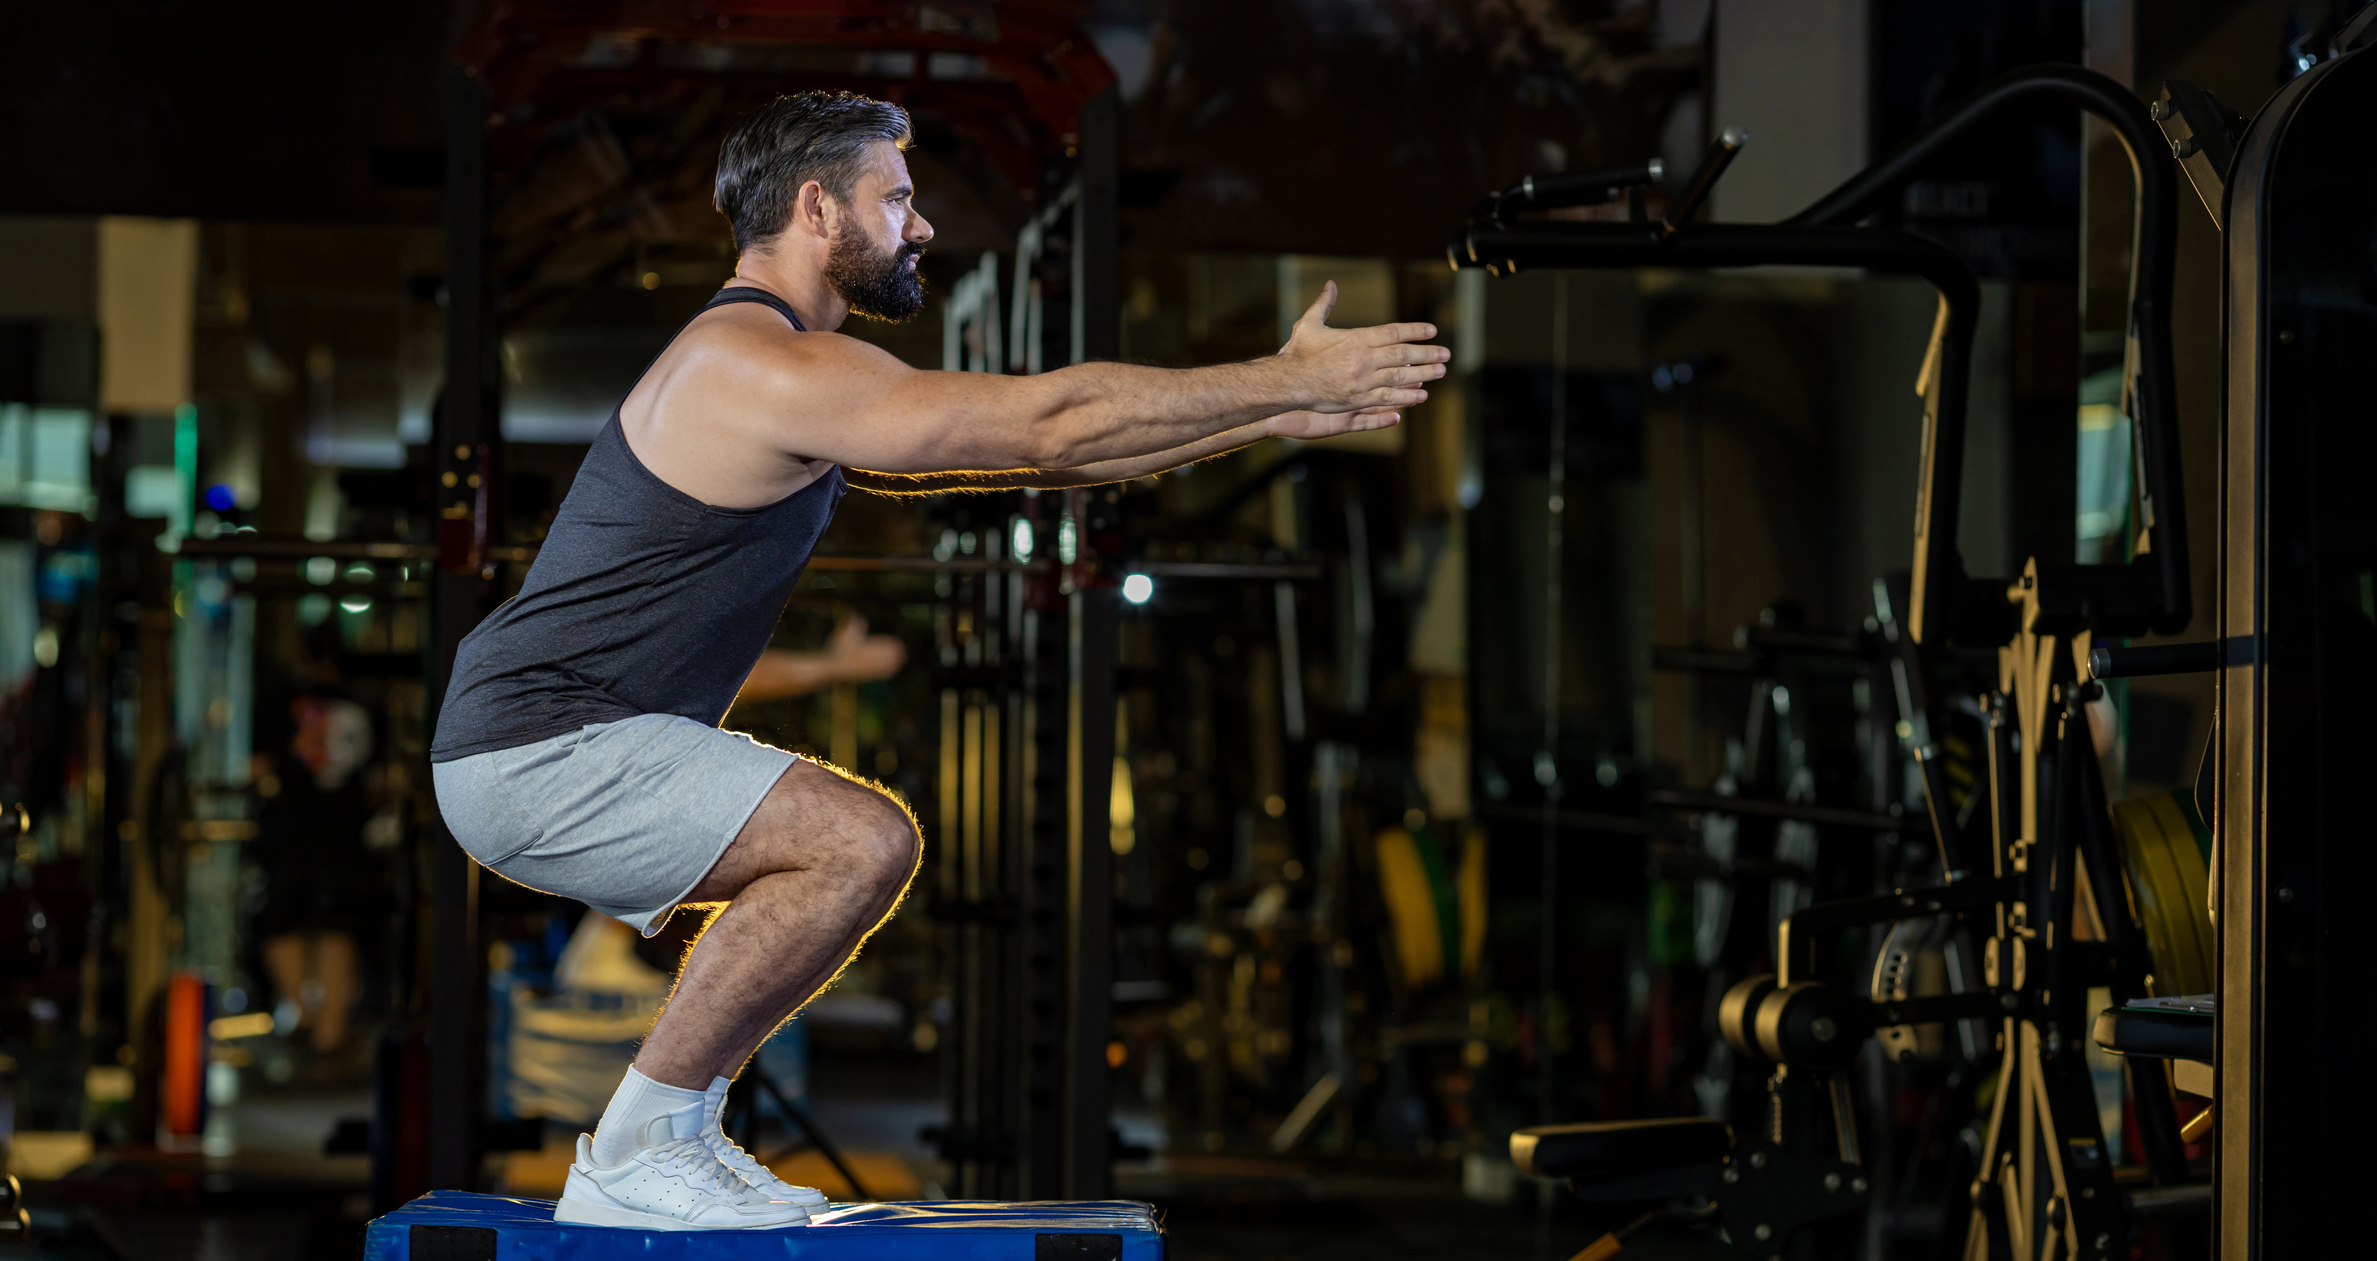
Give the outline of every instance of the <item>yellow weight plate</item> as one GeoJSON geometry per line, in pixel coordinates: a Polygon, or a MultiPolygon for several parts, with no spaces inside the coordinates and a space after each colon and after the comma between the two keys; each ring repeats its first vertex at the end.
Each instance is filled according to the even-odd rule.
{"type": "Polygon", "coordinates": [[[2156,817],[2161,820],[2168,843],[2167,853],[2180,881],[2180,895],[2188,912],[2184,922],[2193,929],[2201,977],[2201,986],[2187,993],[2210,993],[2217,967],[2217,936],[2210,919],[2208,904],[2208,870],[2204,841],[2191,822],[2182,790],[2174,790],[2149,797],[2156,817]]]}
{"type": "Polygon", "coordinates": [[[1437,902],[1425,864],[1411,835],[1403,829],[1389,827],[1376,836],[1377,870],[1381,894],[1388,912],[1396,956],[1404,981],[1416,989],[1443,979],[1447,966],[1437,902]]]}
{"type": "Polygon", "coordinates": [[[2169,794],[2157,793],[2137,799],[2134,833],[2155,906],[2150,923],[2158,926],[2161,939],[2155,951],[2156,992],[2165,995],[2203,993],[2211,990],[2215,957],[2204,905],[2204,867],[2191,829],[2169,794]]]}
{"type": "Polygon", "coordinates": [[[2154,991],[2167,996],[2212,992],[2216,963],[2215,939],[2206,906],[2206,866],[2194,832],[2176,798],[2170,792],[2154,792],[2117,803],[2111,811],[2122,848],[2132,901],[2153,957],[2154,991]]]}
{"type": "Polygon", "coordinates": [[[1466,980],[1475,980],[1481,965],[1487,920],[1488,892],[1487,839],[1483,830],[1474,828],[1468,832],[1458,870],[1457,891],[1461,921],[1459,934],[1461,975],[1466,980]]]}

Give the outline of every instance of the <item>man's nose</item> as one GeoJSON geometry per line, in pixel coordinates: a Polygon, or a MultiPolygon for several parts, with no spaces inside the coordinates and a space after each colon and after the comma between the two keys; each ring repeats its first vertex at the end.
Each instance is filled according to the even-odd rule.
{"type": "Polygon", "coordinates": [[[936,234],[930,224],[921,214],[911,210],[908,223],[903,235],[903,239],[919,244],[928,243],[936,234]]]}

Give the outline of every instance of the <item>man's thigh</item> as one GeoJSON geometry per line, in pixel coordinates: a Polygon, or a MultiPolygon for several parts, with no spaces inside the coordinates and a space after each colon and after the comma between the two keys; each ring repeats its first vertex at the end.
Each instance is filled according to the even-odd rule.
{"type": "Polygon", "coordinates": [[[914,867],[919,843],[913,821],[901,803],[874,787],[804,758],[784,772],[710,871],[684,900],[690,904],[730,901],[755,879],[785,871],[814,871],[858,884],[879,885],[894,875],[902,886],[914,867]]]}
{"type": "Polygon", "coordinates": [[[474,857],[515,882],[582,901],[647,933],[681,904],[741,832],[786,769],[799,763],[794,755],[677,715],[643,715],[612,723],[591,725],[537,744],[467,757],[435,767],[439,805],[456,837],[474,857]]]}

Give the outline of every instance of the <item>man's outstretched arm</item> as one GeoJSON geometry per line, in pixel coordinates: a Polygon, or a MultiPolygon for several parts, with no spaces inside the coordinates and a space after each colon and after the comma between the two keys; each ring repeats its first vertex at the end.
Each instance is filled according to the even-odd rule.
{"type": "Polygon", "coordinates": [[[914,370],[874,347],[838,336],[728,338],[710,367],[744,406],[725,410],[767,419],[771,440],[788,454],[889,475],[1084,469],[1105,464],[1112,476],[1135,476],[1218,454],[1263,433],[1232,434],[1287,413],[1312,413],[1301,438],[1382,426],[1387,414],[1426,400],[1425,384],[1443,376],[1449,351],[1420,343],[1437,332],[1430,324],[1399,324],[1339,331],[1324,323],[1336,297],[1333,283],[1304,315],[1282,352],[1257,361],[1186,370],[1091,362],[1032,377],[914,370]],[[1117,462],[1146,461],[1157,458],[1137,474],[1117,462]]]}
{"type": "Polygon", "coordinates": [[[1136,458],[1111,460],[1067,469],[1024,469],[901,475],[845,468],[845,479],[856,488],[890,496],[948,493],[987,493],[1024,488],[1053,489],[1107,484],[1151,476],[1229,454],[1270,436],[1303,439],[1388,427],[1400,421],[1399,413],[1388,412],[1338,416],[1292,413],[1260,421],[1177,448],[1136,458]]]}

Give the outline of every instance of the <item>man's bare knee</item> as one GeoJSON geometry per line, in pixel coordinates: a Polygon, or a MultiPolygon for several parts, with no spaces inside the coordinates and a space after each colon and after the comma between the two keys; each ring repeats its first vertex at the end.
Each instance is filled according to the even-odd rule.
{"type": "Polygon", "coordinates": [[[903,892],[921,860],[922,839],[913,818],[899,802],[884,793],[870,788],[863,808],[854,812],[860,820],[849,839],[854,857],[862,866],[869,883],[887,909],[903,892]]]}

